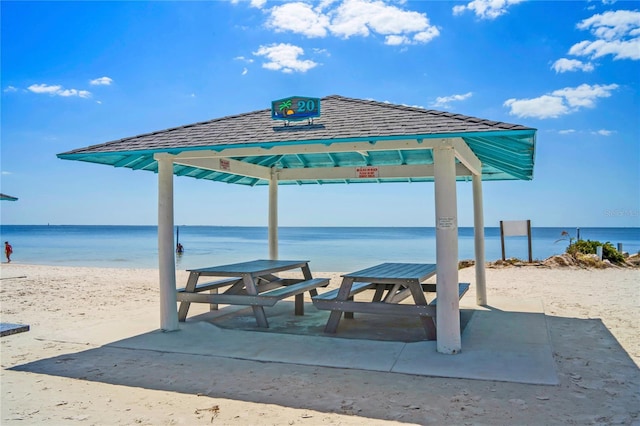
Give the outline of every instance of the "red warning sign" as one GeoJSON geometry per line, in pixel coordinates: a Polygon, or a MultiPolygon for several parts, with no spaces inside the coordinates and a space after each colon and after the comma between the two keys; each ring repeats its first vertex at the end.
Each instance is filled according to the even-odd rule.
{"type": "Polygon", "coordinates": [[[379,170],[378,167],[373,167],[367,166],[369,167],[360,167],[356,168],[356,176],[359,178],[378,178],[379,174],[379,170]]]}

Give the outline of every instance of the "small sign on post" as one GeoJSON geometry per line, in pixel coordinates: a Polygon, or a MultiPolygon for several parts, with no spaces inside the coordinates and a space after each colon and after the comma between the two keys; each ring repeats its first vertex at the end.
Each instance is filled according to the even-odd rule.
{"type": "Polygon", "coordinates": [[[531,225],[531,220],[525,220],[523,221],[500,221],[501,244],[502,248],[502,260],[506,261],[505,250],[505,243],[504,236],[528,236],[528,259],[529,263],[533,263],[532,256],[532,248],[531,225]]]}

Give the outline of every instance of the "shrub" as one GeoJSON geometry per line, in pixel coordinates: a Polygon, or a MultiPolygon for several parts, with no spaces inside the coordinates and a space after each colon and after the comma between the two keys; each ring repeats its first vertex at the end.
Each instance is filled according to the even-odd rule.
{"type": "Polygon", "coordinates": [[[578,241],[571,243],[565,251],[575,257],[580,253],[585,254],[596,254],[598,245],[603,247],[603,258],[617,264],[624,263],[624,257],[610,242],[602,243],[598,241],[584,240],[578,240],[578,241]]]}

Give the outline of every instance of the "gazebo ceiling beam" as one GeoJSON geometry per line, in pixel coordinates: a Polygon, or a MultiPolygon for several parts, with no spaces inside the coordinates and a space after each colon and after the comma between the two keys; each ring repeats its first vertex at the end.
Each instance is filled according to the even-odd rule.
{"type": "MultiPolygon", "coordinates": [[[[358,179],[358,171],[359,167],[324,167],[320,168],[303,168],[283,169],[279,171],[279,181],[308,180],[334,180],[338,179],[351,180],[358,179]]],[[[377,166],[379,179],[390,178],[434,177],[434,165],[400,165],[398,166],[377,166]]],[[[456,163],[456,172],[457,176],[470,176],[473,174],[461,163],[456,163]]]]}
{"type": "Polygon", "coordinates": [[[270,179],[270,167],[252,164],[228,158],[203,158],[181,159],[173,157],[173,162],[180,165],[193,167],[201,169],[216,171],[229,174],[268,180],[270,179]]]}
{"type": "Polygon", "coordinates": [[[138,161],[139,161],[140,157],[139,155],[127,155],[125,157],[113,164],[114,167],[126,167],[138,161]]]}
{"type": "Polygon", "coordinates": [[[462,163],[475,175],[482,175],[482,169],[481,162],[478,158],[462,138],[455,138],[450,141],[452,141],[452,145],[455,151],[455,157],[462,163]]]}
{"type": "MultiPolygon", "coordinates": [[[[188,164],[184,160],[177,164],[187,167],[182,174],[193,173],[191,167],[210,172],[207,177],[219,172],[236,176],[223,180],[228,183],[234,183],[245,177],[250,177],[259,180],[268,178],[269,168],[229,159],[222,160],[228,162],[223,169],[220,165],[220,159],[198,160],[190,160],[188,164]]],[[[330,180],[351,180],[358,179],[358,167],[321,167],[319,168],[289,168],[279,170],[279,181],[330,180]]],[[[433,177],[433,165],[397,165],[395,166],[377,166],[379,178],[433,177]]],[[[471,176],[472,174],[463,163],[457,163],[457,176],[471,176]]],[[[204,175],[198,173],[197,178],[204,175]]]]}
{"type": "Polygon", "coordinates": [[[377,143],[372,143],[368,141],[362,142],[308,143],[310,144],[286,144],[274,146],[269,148],[259,147],[232,147],[220,150],[208,149],[183,151],[174,155],[174,160],[198,158],[235,157],[298,154],[327,153],[334,153],[360,151],[368,152],[375,151],[386,151],[420,149],[431,149],[458,138],[448,139],[442,138],[424,140],[412,139],[378,141],[377,143]]]}
{"type": "MultiPolygon", "coordinates": [[[[366,142],[323,144],[293,145],[276,146],[268,149],[262,148],[229,148],[219,152],[208,150],[183,152],[172,157],[176,163],[198,167],[193,161],[228,157],[258,156],[263,155],[268,156],[294,154],[302,161],[301,154],[320,153],[327,153],[335,163],[335,160],[330,153],[361,151],[368,152],[373,151],[396,150],[400,151],[405,150],[428,149],[444,145],[452,146],[459,161],[473,174],[482,174],[481,162],[462,138],[439,138],[441,139],[412,140],[382,141],[374,144],[366,142]]],[[[264,170],[256,169],[256,174],[250,174],[249,176],[265,179],[264,170]]],[[[362,156],[368,164],[370,158],[362,156]]],[[[205,168],[215,167],[210,164],[205,168]]],[[[231,162],[237,160],[227,159],[231,162]]],[[[248,163],[238,162],[244,165],[248,163]]],[[[215,165],[215,161],[211,164],[215,165]]]]}

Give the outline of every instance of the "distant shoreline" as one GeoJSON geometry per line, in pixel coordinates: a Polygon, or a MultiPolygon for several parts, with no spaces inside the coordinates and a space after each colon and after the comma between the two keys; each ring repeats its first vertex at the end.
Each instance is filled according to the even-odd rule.
{"type": "MultiPolygon", "coordinates": [[[[313,225],[279,225],[278,228],[317,228],[321,229],[346,228],[369,229],[392,229],[396,228],[407,229],[417,228],[418,229],[432,229],[436,226],[410,226],[390,225],[368,226],[346,225],[317,226],[313,225]]],[[[150,227],[157,228],[157,225],[145,225],[127,224],[123,225],[113,224],[0,224],[0,227],[18,227],[22,226],[39,227],[150,227]]],[[[640,230],[640,226],[543,226],[538,226],[532,225],[532,229],[562,229],[566,230],[587,229],[635,229],[640,230]]],[[[179,224],[174,227],[204,227],[227,228],[262,228],[267,229],[267,225],[191,225],[179,224]]],[[[467,229],[473,229],[473,225],[466,226],[458,225],[458,228],[467,229]]],[[[499,226],[485,226],[484,229],[499,229],[499,226]]]]}

